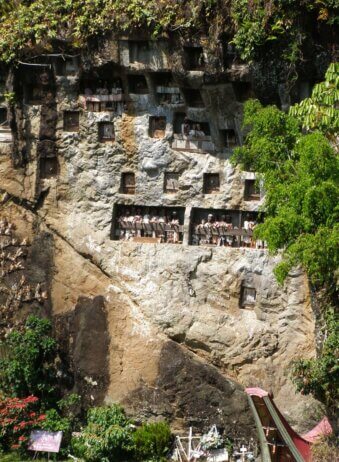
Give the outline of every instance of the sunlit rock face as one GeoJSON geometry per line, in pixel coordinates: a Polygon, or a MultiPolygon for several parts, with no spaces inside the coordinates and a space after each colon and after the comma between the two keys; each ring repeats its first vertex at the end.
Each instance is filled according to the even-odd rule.
{"type": "Polygon", "coordinates": [[[216,63],[198,43],[191,47],[176,46],[174,52],[166,40],[148,43],[124,39],[105,42],[100,50],[64,62],[52,61],[48,72],[19,68],[13,78],[6,81],[18,94],[17,102],[9,117],[10,136],[0,133],[0,189],[4,192],[2,213],[16,223],[18,236],[27,236],[32,243],[27,260],[27,277],[44,285],[50,295],[41,305],[42,312],[52,317],[63,354],[71,369],[71,386],[82,395],[87,405],[116,401],[123,403],[136,418],[167,418],[177,431],[191,425],[202,430],[215,422],[229,432],[236,427],[238,433],[250,434],[254,427],[244,391],[244,386],[259,386],[273,393],[282,411],[297,427],[311,422],[313,401],[295,393],[289,377],[289,363],[300,356],[314,356],[314,321],[307,282],[303,274],[296,270],[282,287],[278,286],[272,271],[280,256],[272,257],[264,248],[238,247],[239,239],[230,247],[212,245],[216,240],[198,246],[193,236],[196,225],[210,213],[217,220],[223,214],[231,214],[233,225],[241,229],[248,212],[257,212],[263,201],[263,194],[248,194],[247,189],[256,176],[251,172],[241,172],[229,162],[233,148],[242,143],[241,123],[243,100],[254,95],[250,73],[245,65],[216,63]],[[178,244],[159,243],[151,233],[148,240],[120,240],[119,215],[128,210],[133,213],[171,214],[174,209],[178,211],[181,229],[178,244]],[[186,118],[190,129],[202,132],[197,136],[183,133],[186,118]],[[123,174],[134,174],[134,184],[124,185],[123,174]],[[218,183],[208,183],[209,176],[218,174],[218,183]],[[96,97],[103,87],[106,94],[96,97]]]}

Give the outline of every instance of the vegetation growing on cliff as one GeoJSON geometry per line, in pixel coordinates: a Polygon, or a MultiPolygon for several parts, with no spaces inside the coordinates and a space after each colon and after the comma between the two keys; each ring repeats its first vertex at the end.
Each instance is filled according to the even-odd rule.
{"type": "Polygon", "coordinates": [[[332,64],[328,72],[326,82],[315,87],[312,97],[291,110],[289,115],[284,113],[274,106],[263,107],[258,101],[250,101],[245,106],[244,125],[249,130],[244,146],[235,150],[233,161],[241,164],[242,168],[258,172],[264,183],[266,193],[265,200],[265,221],[255,229],[255,235],[267,241],[269,249],[274,253],[283,248],[282,261],[276,268],[276,276],[282,283],[294,266],[300,265],[306,270],[315,295],[322,308],[322,315],[325,321],[323,328],[323,344],[316,359],[310,360],[300,360],[294,363],[293,376],[298,390],[306,394],[311,393],[328,405],[329,409],[334,411],[338,397],[339,383],[339,328],[338,317],[334,308],[337,302],[339,247],[339,226],[338,222],[339,208],[339,159],[335,144],[338,133],[338,111],[337,106],[339,98],[338,64],[332,64]]]}
{"type": "Polygon", "coordinates": [[[282,50],[281,59],[294,64],[303,58],[303,45],[312,43],[311,30],[307,25],[314,20],[321,24],[334,25],[338,20],[338,6],[336,0],[325,0],[314,2],[286,0],[188,0],[184,3],[180,0],[58,0],[12,0],[12,2],[1,1],[0,6],[0,54],[5,62],[11,62],[26,54],[33,52],[50,50],[56,40],[61,41],[65,47],[83,47],[89,38],[113,31],[118,33],[142,28],[146,28],[153,35],[176,32],[190,35],[195,32],[208,36],[210,40],[219,40],[224,36],[231,37],[241,57],[248,61],[259,58],[260,53],[267,47],[277,46],[282,50]]]}
{"type": "Polygon", "coordinates": [[[114,404],[102,407],[93,407],[88,410],[86,419],[81,419],[81,398],[75,394],[67,394],[60,400],[61,389],[56,372],[58,344],[51,336],[51,324],[48,320],[29,315],[24,327],[11,332],[4,343],[7,354],[3,354],[4,358],[0,359],[0,453],[12,449],[20,453],[19,460],[28,460],[27,447],[31,430],[63,431],[63,441],[59,457],[66,458],[71,451],[83,461],[114,462],[130,460],[137,461],[160,462],[164,460],[171,442],[171,431],[166,422],[144,423],[139,427],[135,426],[133,421],[128,418],[121,406],[114,404]],[[72,437],[73,431],[77,431],[77,437],[72,437]]]}
{"type": "Polygon", "coordinates": [[[43,319],[33,316],[29,316],[23,330],[14,330],[9,333],[4,343],[5,349],[8,353],[0,361],[0,374],[1,380],[0,387],[1,391],[8,395],[23,398],[30,395],[35,395],[41,399],[43,403],[47,403],[55,398],[56,388],[57,369],[55,361],[56,357],[56,342],[51,335],[51,323],[47,319],[43,319]]]}

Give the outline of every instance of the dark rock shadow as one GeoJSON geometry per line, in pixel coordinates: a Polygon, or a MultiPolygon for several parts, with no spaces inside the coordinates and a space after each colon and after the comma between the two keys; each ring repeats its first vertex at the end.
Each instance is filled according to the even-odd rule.
{"type": "Polygon", "coordinates": [[[79,394],[82,399],[82,403],[85,407],[102,404],[106,393],[109,382],[109,367],[108,363],[109,341],[109,337],[107,321],[107,317],[103,296],[97,296],[92,299],[80,296],[73,312],[55,317],[55,325],[56,335],[60,344],[62,354],[67,362],[72,379],[73,391],[79,394]]]}
{"type": "Polygon", "coordinates": [[[254,423],[246,395],[241,386],[235,382],[224,377],[217,368],[201,361],[190,352],[185,350],[179,345],[172,341],[167,341],[164,345],[160,355],[158,377],[153,387],[143,384],[131,394],[125,403],[132,414],[137,415],[141,418],[154,418],[159,417],[164,418],[173,423],[175,427],[182,427],[187,428],[191,426],[199,432],[208,430],[211,425],[215,424],[229,436],[234,438],[244,436],[249,437],[255,434],[254,423]]]}

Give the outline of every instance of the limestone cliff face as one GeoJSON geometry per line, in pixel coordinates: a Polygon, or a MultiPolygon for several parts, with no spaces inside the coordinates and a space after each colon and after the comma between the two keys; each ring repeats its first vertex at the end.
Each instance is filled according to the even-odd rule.
{"type": "MultiPolygon", "coordinates": [[[[72,372],[74,389],[80,392],[87,403],[120,401],[135,417],[167,417],[176,430],[190,425],[203,428],[212,423],[247,434],[252,431],[253,425],[243,386],[259,386],[273,392],[278,404],[291,422],[299,426],[307,421],[313,401],[296,394],[288,376],[290,362],[298,356],[309,357],[314,355],[314,324],[307,281],[302,273],[296,270],[282,288],[277,285],[272,271],[279,257],[271,257],[264,249],[200,246],[188,245],[194,210],[257,211],[262,202],[244,199],[245,180],[254,178],[252,173],[242,173],[229,164],[230,147],[222,144],[221,134],[232,129],[239,143],[242,138],[240,127],[242,104],[236,94],[236,81],[251,83],[249,75],[239,67],[224,80],[206,84],[203,71],[185,71],[168,62],[161,44],[153,52],[153,58],[146,64],[129,62],[128,40],[108,44],[88,62],[84,59],[81,67],[59,76],[56,71],[43,81],[46,86],[40,104],[26,103],[23,95],[15,108],[16,130],[12,129],[12,139],[0,143],[0,188],[5,194],[0,213],[16,224],[18,236],[27,235],[32,245],[27,262],[27,276],[45,285],[50,296],[39,308],[54,319],[55,331],[72,372]],[[129,206],[183,207],[184,238],[182,244],[149,244],[116,240],[116,207],[129,206]],[[117,65],[128,101],[114,110],[91,111],[80,98],[82,75],[92,67],[98,76],[107,62],[117,65]],[[198,123],[209,123],[212,150],[175,148],[175,118],[178,111],[198,123]],[[185,98],[179,106],[160,104],[157,98],[156,71],[166,72],[175,71],[177,85],[185,98]],[[161,139],[149,136],[149,117],[166,117],[166,128],[161,139]],[[121,172],[134,172],[136,180],[135,195],[121,192],[121,172]],[[220,191],[207,195],[203,183],[205,173],[220,174],[220,191]],[[146,94],[133,93],[128,79],[136,75],[145,75],[148,89],[146,94]],[[178,188],[174,195],[163,190],[165,172],[177,172],[178,188]],[[79,113],[79,130],[64,131],[65,110],[79,113]],[[101,122],[113,122],[115,139],[104,143],[97,128],[101,122]],[[244,307],[240,300],[245,286],[256,290],[255,303],[244,307]],[[186,88],[201,91],[202,107],[191,107],[186,88]],[[52,160],[52,174],[43,174],[47,157],[52,160]],[[13,152],[22,160],[18,163],[13,162],[13,152]]],[[[21,89],[18,78],[15,85],[21,89]]]]}

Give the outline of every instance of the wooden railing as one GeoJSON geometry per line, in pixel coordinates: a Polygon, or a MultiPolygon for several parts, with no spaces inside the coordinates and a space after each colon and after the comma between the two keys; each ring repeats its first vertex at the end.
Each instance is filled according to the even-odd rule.
{"type": "Polygon", "coordinates": [[[130,222],[122,221],[118,221],[118,227],[122,230],[142,230],[150,232],[154,231],[157,232],[163,232],[170,231],[183,232],[184,227],[183,225],[179,225],[167,223],[160,223],[158,222],[154,223],[130,222]]]}
{"type": "Polygon", "coordinates": [[[216,150],[213,142],[211,136],[196,137],[190,136],[185,136],[181,134],[173,134],[172,149],[183,151],[198,152],[213,152],[216,150]]]}

